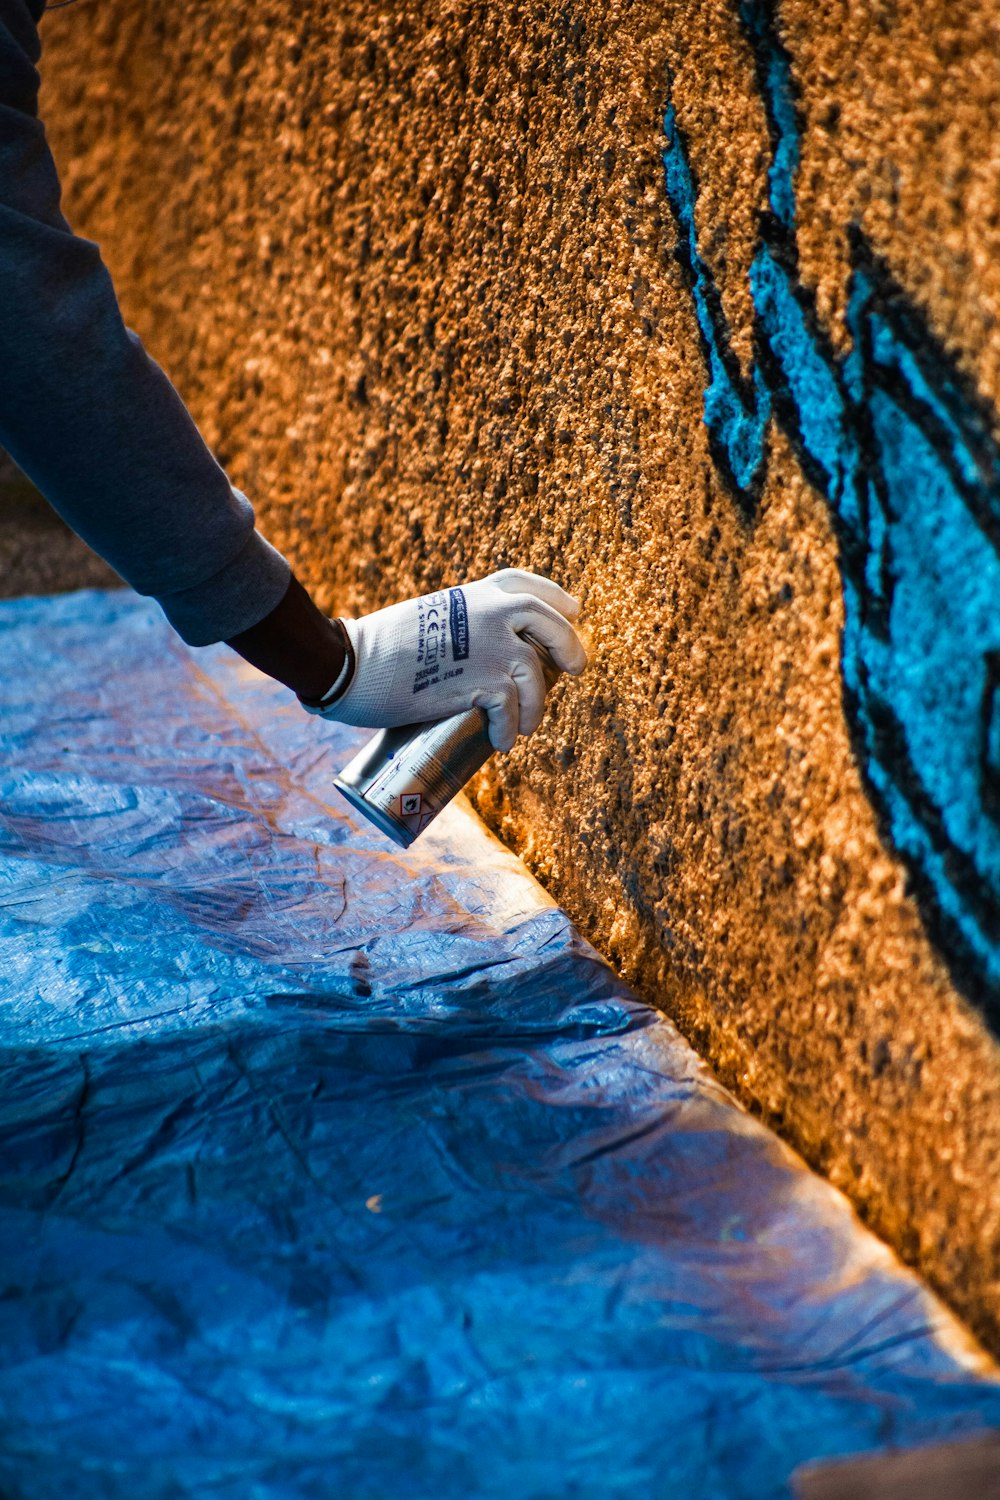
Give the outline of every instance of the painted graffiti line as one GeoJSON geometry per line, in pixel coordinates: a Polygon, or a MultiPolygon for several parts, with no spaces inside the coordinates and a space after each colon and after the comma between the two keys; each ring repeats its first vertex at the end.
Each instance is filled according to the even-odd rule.
{"type": "Polygon", "coordinates": [[[767,201],[749,277],[754,313],[754,361],[749,377],[739,368],[714,275],[698,250],[697,187],[671,98],[665,110],[664,188],[677,227],[677,253],[691,297],[706,367],[704,414],[713,461],[744,517],[753,522],[766,476],[769,426],[773,417],[788,437],[805,475],[827,502],[837,535],[845,611],[841,658],[845,707],[855,751],[887,842],[904,862],[928,932],[948,962],[955,981],[1000,1030],[1000,451],[993,436],[996,420],[856,225],[848,226],[852,265],[847,300],[848,354],[838,355],[818,316],[815,298],[798,274],[795,181],[802,125],[790,58],[778,35],[770,0],[741,0],[738,10],[754,59],[772,146],[767,201]]]}

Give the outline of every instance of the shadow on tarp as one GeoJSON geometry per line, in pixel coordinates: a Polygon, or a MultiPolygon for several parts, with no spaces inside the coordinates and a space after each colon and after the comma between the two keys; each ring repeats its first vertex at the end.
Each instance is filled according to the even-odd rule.
{"type": "Polygon", "coordinates": [[[943,1308],[854,1219],[844,1201],[729,1099],[666,1020],[638,1004],[510,855],[457,807],[404,855],[330,799],[332,775],[365,736],[318,722],[222,648],[187,652],[150,605],[124,593],[91,593],[0,605],[0,977],[5,1018],[0,1065],[0,1486],[5,1500],[186,1496],[247,1497],[675,1497],[728,1500],[788,1495],[791,1470],[805,1460],[939,1439],[1000,1424],[1000,1385],[943,1308]]]}

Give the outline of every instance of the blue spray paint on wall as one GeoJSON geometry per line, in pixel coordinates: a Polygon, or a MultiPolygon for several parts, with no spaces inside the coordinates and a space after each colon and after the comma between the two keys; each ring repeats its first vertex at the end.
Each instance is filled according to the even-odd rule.
{"type": "Polygon", "coordinates": [[[708,370],[704,414],[713,458],[745,516],[753,520],[766,471],[767,430],[772,414],[787,435],[809,480],[828,502],[838,539],[845,608],[842,655],[845,706],[857,755],[888,841],[904,861],[929,932],[949,963],[955,981],[1000,1030],[1000,454],[989,412],[855,225],[849,230],[853,264],[846,317],[853,344],[845,357],[836,353],[818,318],[815,299],[798,277],[794,185],[801,133],[790,60],[776,33],[772,0],[740,0],[739,13],[754,56],[771,142],[768,200],[749,277],[755,313],[753,369],[744,377],[734,354],[716,282],[697,248],[696,187],[672,102],[666,107],[664,164],[667,196],[678,227],[677,256],[686,273],[708,370]]]}
{"type": "Polygon", "coordinates": [[[673,105],[668,106],[665,123],[668,147],[664,155],[668,196],[677,218],[681,237],[677,253],[687,271],[709,376],[705,394],[705,417],[713,459],[725,475],[730,488],[750,514],[757,503],[766,465],[766,432],[771,413],[771,397],[760,368],[756,362],[749,382],[744,378],[728,338],[724,313],[714,279],[698,253],[694,207],[696,191],[691,169],[678,132],[673,105]]]}

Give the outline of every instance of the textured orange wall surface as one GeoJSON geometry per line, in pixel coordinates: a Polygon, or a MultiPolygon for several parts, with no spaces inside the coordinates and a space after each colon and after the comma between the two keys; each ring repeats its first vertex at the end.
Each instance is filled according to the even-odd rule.
{"type": "MultiPolygon", "coordinates": [[[[635,985],[674,1016],[727,1082],[852,1197],[864,1215],[1000,1350],[1000,1054],[985,1016],[996,1003],[987,913],[974,940],[941,912],[933,875],[905,847],[849,693],[851,535],[837,483],[813,464],[823,424],[787,416],[800,356],[764,347],[752,266],[771,230],[806,307],[824,369],[850,374],[853,225],[877,263],[903,333],[915,318],[959,428],[991,453],[991,404],[1000,398],[1000,152],[1000,37],[991,5],[889,4],[783,2],[777,9],[672,0],[491,6],[466,3],[204,6],[193,0],[104,0],[52,13],[45,22],[44,106],[73,224],[102,243],[129,319],[176,381],[220,457],[326,608],[355,611],[508,564],[548,571],[584,598],[596,661],[583,680],[558,686],[543,731],[479,777],[479,808],[635,985]],[[760,417],[761,463],[743,485],[725,470],[724,428],[705,423],[712,354],[697,288],[709,287],[730,373],[760,417]],[[768,119],[767,55],[788,67],[797,113],[794,225],[768,229],[781,122],[768,119]],[[684,250],[684,209],[665,181],[664,150],[692,169],[696,247],[684,250]],[[769,368],[772,396],[753,395],[754,368],[769,368]]],[[[989,847],[962,889],[989,896],[989,847]]]]}

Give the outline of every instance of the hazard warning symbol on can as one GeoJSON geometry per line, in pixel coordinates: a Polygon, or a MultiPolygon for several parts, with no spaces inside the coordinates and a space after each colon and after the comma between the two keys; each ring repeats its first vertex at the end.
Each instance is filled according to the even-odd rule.
{"type": "Polygon", "coordinates": [[[412,816],[420,813],[422,805],[422,801],[421,794],[418,793],[400,794],[400,802],[401,812],[403,816],[412,816]]]}

